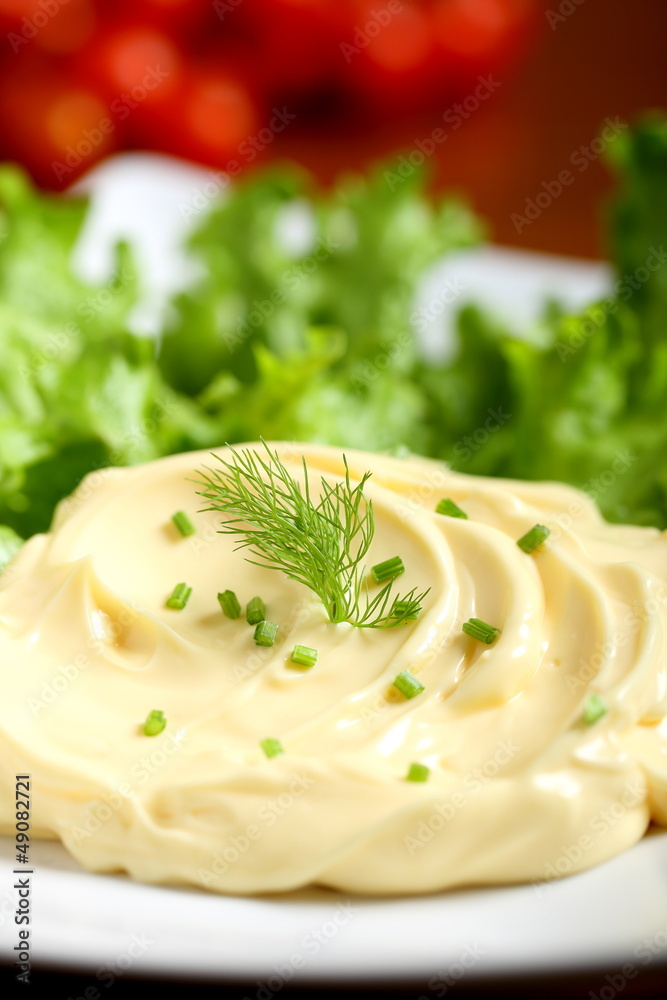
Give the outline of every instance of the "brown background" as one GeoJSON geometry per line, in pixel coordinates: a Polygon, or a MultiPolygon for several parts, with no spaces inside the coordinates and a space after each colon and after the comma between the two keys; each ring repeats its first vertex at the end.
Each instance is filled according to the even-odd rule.
{"type": "MultiPolygon", "coordinates": [[[[497,92],[498,108],[489,108],[490,158],[471,174],[470,181],[479,208],[492,219],[497,241],[529,247],[592,256],[601,253],[601,202],[609,185],[608,174],[599,161],[580,174],[555,203],[518,236],[509,216],[513,211],[522,212],[527,197],[534,197],[542,182],[553,180],[561,169],[570,167],[569,157],[581,144],[590,144],[607,116],[631,122],[643,109],[667,105],[667,3],[663,0],[585,0],[565,21],[545,30],[515,79],[497,92]],[[503,165],[494,183],[487,172],[495,158],[503,165]],[[512,157],[501,149],[505,141],[511,143],[512,157]]],[[[454,154],[443,175],[465,181],[464,166],[454,154]]],[[[469,140],[473,145],[484,128],[482,107],[479,121],[470,124],[469,140]]],[[[558,10],[555,0],[544,9],[558,10]]]]}

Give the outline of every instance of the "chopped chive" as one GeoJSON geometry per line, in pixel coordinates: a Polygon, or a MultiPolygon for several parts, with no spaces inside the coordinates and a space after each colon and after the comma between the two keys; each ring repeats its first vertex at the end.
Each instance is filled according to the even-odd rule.
{"type": "Polygon", "coordinates": [[[608,709],[606,704],[598,694],[593,694],[588,697],[584,710],[584,720],[587,725],[591,725],[607,713],[608,709]]]}
{"type": "Polygon", "coordinates": [[[194,534],[196,529],[185,512],[181,510],[173,514],[171,519],[177,529],[183,537],[186,537],[194,534]]]}
{"type": "Polygon", "coordinates": [[[411,763],[406,776],[406,780],[416,782],[423,782],[427,781],[430,773],[429,767],[420,763],[413,762],[415,763],[411,763]]]}
{"type": "Polygon", "coordinates": [[[261,646],[269,647],[274,645],[275,640],[278,629],[278,625],[270,621],[262,620],[256,626],[254,634],[255,643],[261,646]]]}
{"type": "Polygon", "coordinates": [[[498,628],[492,626],[478,618],[471,618],[462,625],[462,631],[467,635],[486,644],[491,644],[502,631],[498,628]]]}
{"type": "Polygon", "coordinates": [[[443,498],[438,503],[435,509],[438,514],[464,519],[468,519],[468,515],[453,501],[449,498],[443,498]]]}
{"type": "Polygon", "coordinates": [[[248,624],[255,625],[264,620],[266,612],[265,604],[260,597],[254,597],[248,602],[246,610],[246,619],[248,624]]]}
{"type": "Polygon", "coordinates": [[[405,568],[401,558],[396,556],[387,560],[372,567],[371,572],[373,578],[376,583],[386,582],[395,578],[399,575],[403,573],[405,568]]]}
{"type": "Polygon", "coordinates": [[[417,619],[422,607],[419,602],[415,600],[401,599],[396,599],[393,604],[389,616],[392,619],[402,618],[408,621],[413,621],[417,619]]]}
{"type": "Polygon", "coordinates": [[[163,711],[159,710],[151,710],[148,714],[143,727],[143,731],[146,736],[155,736],[164,730],[166,726],[166,720],[163,711]]]}
{"type": "Polygon", "coordinates": [[[550,528],[539,524],[536,525],[518,539],[516,544],[527,554],[530,554],[546,540],[550,534],[550,528]]]}
{"type": "Polygon", "coordinates": [[[166,607],[178,610],[182,610],[187,604],[193,589],[183,582],[176,585],[166,603],[166,607]]]}
{"type": "Polygon", "coordinates": [[[408,670],[404,670],[393,680],[393,685],[405,698],[410,699],[414,697],[426,689],[408,670]]]}
{"type": "Polygon", "coordinates": [[[221,593],[218,593],[217,598],[223,612],[229,619],[238,619],[241,614],[241,606],[234,592],[229,589],[221,593]]]}
{"type": "Polygon", "coordinates": [[[310,647],[296,644],[291,655],[291,661],[294,663],[304,667],[310,668],[316,663],[318,655],[318,651],[310,647]]]}
{"type": "Polygon", "coordinates": [[[260,746],[264,752],[267,758],[272,758],[285,752],[279,740],[274,738],[267,738],[260,741],[260,746]]]}

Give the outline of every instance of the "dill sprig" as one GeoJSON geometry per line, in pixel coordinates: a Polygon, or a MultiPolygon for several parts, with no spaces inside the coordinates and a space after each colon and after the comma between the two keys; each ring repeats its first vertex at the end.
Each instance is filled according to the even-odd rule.
{"type": "Polygon", "coordinates": [[[428,590],[418,594],[416,587],[403,596],[393,597],[393,579],[372,598],[369,593],[364,561],[374,535],[374,517],[372,501],[366,499],[362,490],[372,473],[366,472],[356,486],[352,485],[347,461],[344,455],[345,477],[334,485],[321,478],[321,494],[317,501],[312,498],[306,460],[302,455],[303,487],[293,478],[275,451],[262,441],[266,455],[247,449],[238,451],[231,447],[233,459],[229,461],[214,453],[222,468],[205,470],[196,484],[204,488],[196,492],[210,502],[205,511],[218,511],[225,515],[218,532],[240,536],[235,549],[249,548],[248,562],[263,568],[279,570],[291,579],[303,584],[320,598],[332,623],[348,622],[358,627],[373,628],[395,627],[415,620],[428,590]]]}

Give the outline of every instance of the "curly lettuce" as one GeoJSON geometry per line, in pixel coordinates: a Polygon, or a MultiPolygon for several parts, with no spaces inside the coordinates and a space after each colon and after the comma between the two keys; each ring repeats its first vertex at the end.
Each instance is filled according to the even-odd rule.
{"type": "Polygon", "coordinates": [[[36,192],[16,167],[0,167],[0,495],[0,520],[8,546],[48,526],[55,506],[87,472],[105,465],[146,461],[173,452],[257,439],[291,439],[378,450],[403,449],[438,457],[469,473],[567,481],[588,490],[611,520],[667,526],[667,420],[667,119],[655,112],[618,139],[612,149],[618,189],[610,211],[609,244],[618,275],[612,296],[573,316],[550,304],[531,335],[518,339],[505,323],[471,304],[460,315],[458,347],[449,362],[433,366],[422,358],[412,321],[416,286],[428,268],[447,252],[475,244],[485,228],[461,198],[430,198],[418,172],[393,192],[385,184],[382,165],[365,177],[343,177],[330,191],[317,190],[309,176],[294,167],[274,167],[244,179],[204,216],[188,247],[202,275],[172,302],[169,320],[158,343],[132,335],[128,319],[137,297],[137,272],[128,246],[118,246],[114,273],[103,286],[91,287],[75,275],[69,262],[87,210],[86,202],[36,192]]]}

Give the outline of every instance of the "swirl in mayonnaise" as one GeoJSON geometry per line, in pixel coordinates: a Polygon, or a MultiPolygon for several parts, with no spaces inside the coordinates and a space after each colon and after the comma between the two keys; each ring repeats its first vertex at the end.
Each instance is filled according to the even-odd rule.
{"type": "MultiPolygon", "coordinates": [[[[288,890],[314,883],[359,893],[421,893],[453,886],[540,880],[600,863],[636,843],[652,821],[667,824],[667,537],[655,529],[607,525],[591,500],[568,486],[457,475],[438,462],[346,452],[353,480],[373,471],[364,493],[374,502],[376,528],[368,565],[399,554],[406,568],[399,590],[431,588],[417,622],[383,631],[330,623],[315,596],[285,575],[249,564],[230,536],[217,533],[219,514],[202,513],[192,480],[212,456],[203,452],[178,455],[133,468],[95,472],[58,509],[50,532],[30,538],[2,576],[0,596],[0,825],[6,834],[13,828],[14,775],[32,773],[32,835],[59,839],[87,870],[124,871],[145,882],[191,884],[235,894],[288,890]],[[230,621],[221,611],[215,595],[229,588],[243,604],[259,594],[280,631],[274,647],[258,648],[244,616],[230,621]],[[462,624],[475,616],[503,630],[489,646],[464,635],[462,624]],[[527,556],[515,541],[537,522],[552,529],[548,542],[527,556]],[[425,686],[420,695],[406,700],[391,683],[405,669],[425,686]],[[165,607],[165,599],[180,580],[192,585],[192,596],[181,612],[165,607]],[[318,649],[316,666],[298,670],[289,658],[295,643],[318,649]],[[151,710],[163,710],[168,725],[157,736],[145,736],[141,725],[151,710]],[[170,520],[176,510],[185,510],[197,528],[193,537],[181,537],[170,520]],[[587,725],[583,711],[592,692],[603,700],[607,714],[587,725]],[[468,514],[467,520],[435,513],[438,499],[448,496],[468,514]],[[285,753],[268,759],[259,745],[266,737],[280,740],[285,753]],[[412,762],[430,768],[427,782],[405,780],[412,762]]],[[[329,447],[277,445],[279,456],[298,480],[304,454],[313,483],[342,477],[342,453],[329,447]]]]}

